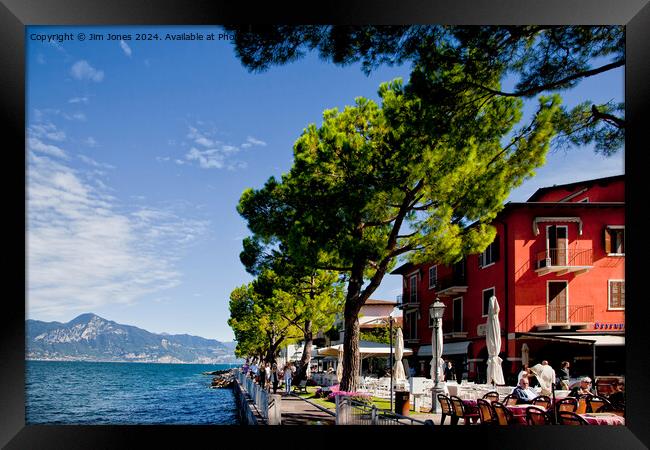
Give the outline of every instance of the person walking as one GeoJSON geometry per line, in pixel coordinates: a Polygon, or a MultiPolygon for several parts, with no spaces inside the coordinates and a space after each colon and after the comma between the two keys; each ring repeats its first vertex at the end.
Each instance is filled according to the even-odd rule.
{"type": "Polygon", "coordinates": [[[285,365],[284,372],[285,392],[288,396],[291,392],[291,384],[293,375],[292,368],[292,364],[293,363],[289,362],[285,365]]]}
{"type": "Polygon", "coordinates": [[[444,369],[444,377],[445,381],[449,382],[450,381],[455,381],[454,370],[452,362],[448,360],[444,369]]]}
{"type": "Polygon", "coordinates": [[[272,370],[271,368],[270,382],[272,383],[273,389],[273,393],[276,394],[277,392],[278,385],[280,381],[280,373],[277,366],[277,363],[273,363],[272,370]]]}
{"type": "Polygon", "coordinates": [[[259,371],[258,383],[261,389],[265,389],[266,379],[266,364],[262,363],[260,366],[259,371]]]}
{"type": "Polygon", "coordinates": [[[268,391],[269,389],[270,384],[271,372],[270,364],[267,362],[264,369],[265,375],[265,383],[263,387],[264,389],[268,391]]]}

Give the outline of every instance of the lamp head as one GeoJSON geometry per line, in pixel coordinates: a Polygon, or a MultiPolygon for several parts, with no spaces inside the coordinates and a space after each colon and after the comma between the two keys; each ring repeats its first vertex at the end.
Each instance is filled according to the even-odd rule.
{"type": "Polygon", "coordinates": [[[429,309],[430,313],[430,317],[436,319],[440,319],[443,317],[445,308],[444,302],[443,304],[438,297],[436,300],[433,304],[431,304],[429,309]]]}

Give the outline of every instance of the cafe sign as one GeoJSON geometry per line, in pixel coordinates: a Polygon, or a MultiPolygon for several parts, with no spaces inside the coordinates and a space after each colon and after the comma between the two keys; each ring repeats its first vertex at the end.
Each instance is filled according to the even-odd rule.
{"type": "Polygon", "coordinates": [[[624,323],[609,323],[595,322],[594,325],[594,329],[597,330],[623,330],[624,328],[624,323]]]}

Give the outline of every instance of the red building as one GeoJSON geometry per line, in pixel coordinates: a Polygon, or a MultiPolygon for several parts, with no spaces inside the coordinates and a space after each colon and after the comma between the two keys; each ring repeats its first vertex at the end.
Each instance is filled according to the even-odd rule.
{"type": "Polygon", "coordinates": [[[498,235],[482,254],[469,256],[450,267],[433,262],[416,265],[406,263],[392,272],[403,276],[403,294],[400,300],[403,313],[405,344],[416,352],[409,362],[417,368],[420,376],[429,376],[432,323],[428,308],[438,296],[446,306],[443,322],[444,346],[443,357],[455,362],[458,375],[482,382],[485,378],[487,355],[485,328],[489,298],[495,294],[499,303],[502,341],[501,354],[506,381],[512,383],[521,366],[522,346],[526,345],[531,366],[545,359],[558,369],[562,360],[571,362],[573,375],[622,375],[624,371],[625,278],[624,175],[539,189],[524,203],[508,203],[492,223],[498,235]]]}

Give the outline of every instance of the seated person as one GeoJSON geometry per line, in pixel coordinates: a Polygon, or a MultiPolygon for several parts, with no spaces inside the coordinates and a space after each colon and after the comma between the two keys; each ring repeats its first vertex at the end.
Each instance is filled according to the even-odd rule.
{"type": "Polygon", "coordinates": [[[608,400],[614,405],[624,405],[625,401],[624,390],[624,384],[619,382],[615,380],[612,383],[613,392],[608,396],[608,400]]]}
{"type": "Polygon", "coordinates": [[[572,388],[568,396],[573,397],[577,397],[581,395],[596,395],[595,391],[592,387],[592,380],[588,377],[583,377],[580,381],[579,385],[572,388]]]}
{"type": "Polygon", "coordinates": [[[517,397],[517,404],[524,404],[531,403],[533,399],[539,395],[529,387],[529,382],[528,377],[523,377],[519,379],[519,383],[517,387],[513,390],[512,394],[517,397]]]}

